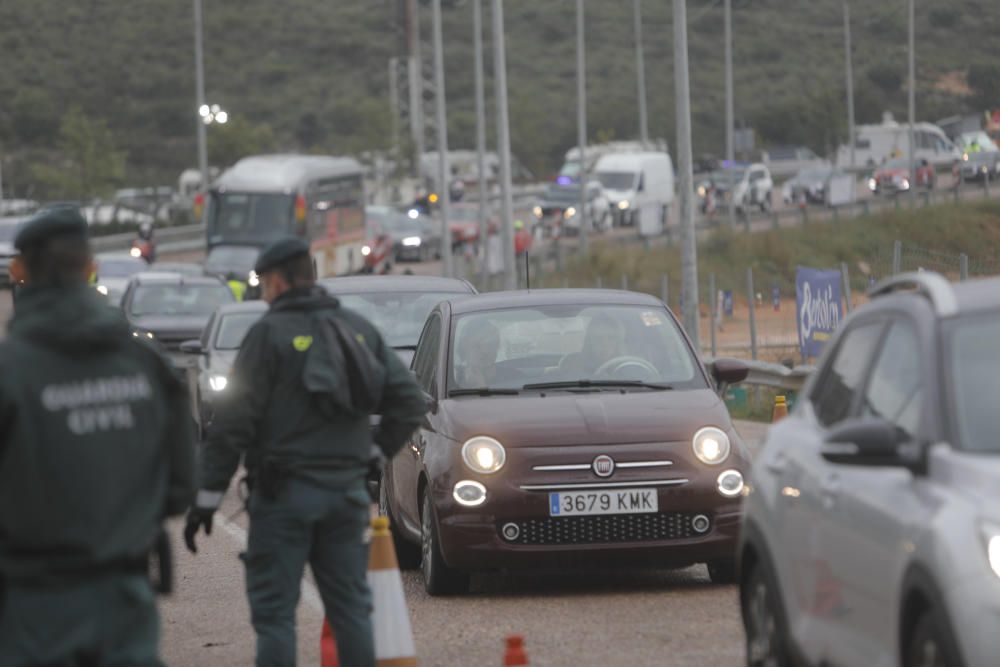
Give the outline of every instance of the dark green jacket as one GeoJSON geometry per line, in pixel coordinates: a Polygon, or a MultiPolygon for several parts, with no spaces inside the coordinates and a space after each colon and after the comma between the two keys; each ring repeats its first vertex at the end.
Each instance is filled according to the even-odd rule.
{"type": "MultiPolygon", "coordinates": [[[[393,457],[420,423],[427,408],[423,395],[414,378],[391,347],[387,346],[374,326],[356,313],[340,307],[339,302],[319,287],[291,291],[281,296],[248,333],[234,362],[225,395],[220,402],[204,449],[201,488],[212,493],[225,491],[243,455],[252,479],[265,456],[296,475],[332,487],[342,487],[362,479],[370,461],[373,437],[369,416],[342,414],[333,419],[320,408],[315,395],[307,391],[303,378],[311,347],[321,341],[320,322],[322,318],[339,318],[360,334],[385,370],[381,405],[374,411],[382,417],[373,439],[387,457],[393,457]]],[[[336,382],[341,370],[328,368],[336,382]]]]}
{"type": "Polygon", "coordinates": [[[139,562],[148,553],[166,516],[182,513],[190,503],[194,492],[194,448],[191,411],[186,389],[168,363],[156,351],[134,338],[122,313],[86,286],[71,289],[25,288],[19,295],[7,340],[0,344],[0,574],[12,579],[51,580],[139,562]]]}

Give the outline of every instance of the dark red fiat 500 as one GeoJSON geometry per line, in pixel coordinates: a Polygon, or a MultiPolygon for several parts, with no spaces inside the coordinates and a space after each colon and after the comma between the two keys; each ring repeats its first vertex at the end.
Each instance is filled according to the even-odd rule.
{"type": "Polygon", "coordinates": [[[731,580],[748,456],[717,391],[719,385],[744,380],[748,369],[737,361],[721,361],[706,371],[673,315],[659,300],[641,294],[598,290],[544,290],[492,294],[441,303],[427,319],[412,366],[429,400],[426,419],[405,450],[387,467],[380,504],[392,521],[401,562],[414,567],[420,562],[426,588],[432,595],[466,591],[471,571],[634,565],[670,568],[705,562],[714,581],[731,580]]]}

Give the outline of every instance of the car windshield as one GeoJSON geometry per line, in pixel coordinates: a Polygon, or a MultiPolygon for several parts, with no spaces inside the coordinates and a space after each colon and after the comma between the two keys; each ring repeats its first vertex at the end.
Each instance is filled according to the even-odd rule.
{"type": "Polygon", "coordinates": [[[141,285],[137,288],[131,301],[130,312],[133,316],[163,315],[168,316],[209,316],[220,305],[233,302],[234,298],[228,288],[223,285],[203,284],[191,285],[166,283],[141,285]]]}
{"type": "Polygon", "coordinates": [[[208,218],[208,231],[210,243],[225,240],[247,240],[263,242],[288,234],[292,231],[294,195],[288,194],[212,193],[208,218]]]}
{"type": "Polygon", "coordinates": [[[549,185],[546,191],[544,198],[551,202],[574,203],[579,201],[580,197],[580,188],[578,185],[574,186],[564,185],[549,185]]]}
{"type": "Polygon", "coordinates": [[[666,310],[652,306],[584,305],[565,304],[467,314],[456,318],[450,356],[450,391],[486,387],[497,389],[524,389],[525,385],[561,383],[578,387],[593,383],[645,383],[673,388],[704,388],[706,384],[679,327],[666,310]]]}
{"type": "Polygon", "coordinates": [[[996,436],[996,383],[1000,373],[1000,317],[991,315],[983,317],[967,317],[952,322],[946,340],[946,367],[950,374],[951,402],[958,446],[964,450],[987,453],[1000,453],[1000,441],[996,436]]]}
{"type": "Polygon", "coordinates": [[[440,302],[457,294],[447,292],[375,292],[348,294],[334,293],[343,306],[357,312],[374,324],[389,345],[396,348],[415,347],[430,311],[440,302]]]}
{"type": "Polygon", "coordinates": [[[603,187],[609,190],[628,190],[634,188],[636,181],[636,173],[632,172],[598,172],[597,177],[603,187]]]}
{"type": "Polygon", "coordinates": [[[215,349],[225,351],[238,350],[251,326],[262,317],[264,311],[258,312],[232,313],[222,316],[215,339],[215,349]]]}
{"type": "Polygon", "coordinates": [[[412,218],[404,214],[394,214],[387,217],[384,224],[386,230],[398,234],[405,234],[420,235],[424,228],[424,221],[419,218],[412,218]]]}
{"type": "Polygon", "coordinates": [[[123,278],[131,276],[146,269],[146,263],[142,260],[130,257],[121,257],[123,258],[105,259],[98,258],[97,263],[97,275],[101,278],[123,278]]]}
{"type": "Polygon", "coordinates": [[[716,186],[725,188],[742,181],[746,173],[746,170],[734,169],[725,169],[712,172],[710,179],[716,186]]]}
{"type": "Polygon", "coordinates": [[[205,261],[205,272],[211,274],[223,273],[236,270],[248,272],[252,269],[260,253],[260,248],[248,246],[217,246],[210,251],[205,261]]]}

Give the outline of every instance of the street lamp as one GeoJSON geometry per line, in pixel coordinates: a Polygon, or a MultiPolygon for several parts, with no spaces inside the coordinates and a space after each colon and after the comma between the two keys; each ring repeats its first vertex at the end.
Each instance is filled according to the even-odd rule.
{"type": "Polygon", "coordinates": [[[228,113],[216,104],[210,105],[204,104],[199,107],[198,112],[204,124],[209,126],[213,123],[225,124],[228,120],[228,113]]]}

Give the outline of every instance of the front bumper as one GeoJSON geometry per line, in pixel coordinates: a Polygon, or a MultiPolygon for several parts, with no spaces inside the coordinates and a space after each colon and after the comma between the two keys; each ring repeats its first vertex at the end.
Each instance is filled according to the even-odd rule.
{"type": "MultiPolygon", "coordinates": [[[[742,511],[742,497],[726,498],[717,491],[716,479],[723,470],[734,468],[746,474],[746,463],[734,456],[724,465],[709,468],[685,459],[675,451],[665,457],[673,461],[672,466],[645,470],[622,470],[604,481],[589,471],[549,473],[534,472],[531,465],[555,463],[556,458],[542,459],[536,452],[526,461],[508,461],[508,468],[495,475],[475,475],[459,464],[432,479],[430,490],[436,511],[442,555],[449,566],[464,571],[511,569],[549,569],[623,566],[675,568],[703,562],[735,559],[742,511]],[[657,513],[552,517],[549,513],[549,489],[527,490],[521,487],[582,483],[594,487],[580,490],[628,490],[616,484],[634,484],[636,488],[657,488],[657,513]],[[455,482],[466,479],[478,481],[487,488],[487,499],[480,507],[465,507],[456,502],[452,495],[455,482]],[[694,517],[701,515],[708,519],[708,529],[695,530],[694,517]],[[674,485],[664,485],[664,481],[687,481],[674,485]],[[517,531],[504,531],[514,525],[517,531]]],[[[664,451],[659,445],[653,453],[639,445],[613,452],[616,461],[641,461],[664,457],[664,451]]],[[[589,460],[608,449],[581,447],[573,459],[589,460]]],[[[543,448],[542,455],[562,448],[543,448]]]]}

